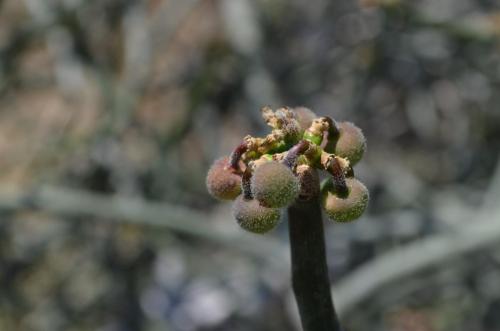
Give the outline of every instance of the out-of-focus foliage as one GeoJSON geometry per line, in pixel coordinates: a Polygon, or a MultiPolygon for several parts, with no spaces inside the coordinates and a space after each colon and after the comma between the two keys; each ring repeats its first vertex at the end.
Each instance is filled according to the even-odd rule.
{"type": "MultiPolygon", "coordinates": [[[[472,212],[491,199],[485,193],[494,177],[500,149],[500,52],[500,6],[493,1],[451,0],[442,1],[352,0],[287,1],[281,0],[0,0],[0,330],[58,331],[173,330],[291,330],[297,327],[286,266],[270,263],[263,248],[261,258],[234,249],[240,242],[222,246],[198,236],[137,224],[120,224],[122,219],[50,212],[53,201],[41,201],[34,212],[26,199],[14,209],[9,198],[11,192],[29,192],[47,184],[100,194],[132,197],[169,204],[201,212],[199,222],[221,236],[241,231],[229,217],[229,206],[210,199],[205,189],[205,174],[211,162],[236,146],[244,133],[261,134],[266,130],[259,119],[261,106],[306,105],[319,114],[356,122],[364,131],[369,147],[355,174],[367,184],[372,198],[367,215],[353,224],[327,225],[328,254],[333,284],[376,256],[430,235],[452,233],[455,227],[476,222],[472,212]]],[[[341,318],[352,330],[464,331],[500,329],[500,251],[496,248],[438,264],[386,286],[341,318]]],[[[286,221],[266,240],[286,245],[286,221]]],[[[491,209],[491,217],[500,220],[500,213],[491,209]]]]}

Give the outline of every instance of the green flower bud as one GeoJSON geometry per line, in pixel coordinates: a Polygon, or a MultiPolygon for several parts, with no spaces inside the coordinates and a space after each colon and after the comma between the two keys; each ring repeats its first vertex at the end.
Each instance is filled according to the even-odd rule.
{"type": "Polygon", "coordinates": [[[312,122],[317,116],[313,111],[308,108],[304,107],[297,107],[292,110],[295,112],[298,121],[302,129],[305,130],[307,129],[311,126],[312,122]]]}
{"type": "Polygon", "coordinates": [[[233,214],[238,223],[244,230],[255,233],[262,234],[268,232],[273,229],[279,224],[280,218],[280,210],[275,208],[268,208],[261,205],[257,200],[253,199],[249,200],[244,198],[243,196],[239,196],[235,201],[233,205],[233,214]]]}
{"type": "Polygon", "coordinates": [[[338,122],[339,137],[335,145],[334,153],[340,157],[347,158],[352,166],[358,162],[362,157],[366,148],[366,140],[360,128],[349,122],[338,122]]]}
{"type": "Polygon", "coordinates": [[[347,222],[352,221],[360,217],[364,212],[367,206],[369,199],[369,193],[364,184],[354,178],[346,178],[346,183],[348,190],[347,196],[343,196],[335,192],[335,189],[332,181],[328,180],[322,187],[321,196],[321,202],[324,209],[329,218],[338,222],[347,222]]]}
{"type": "Polygon", "coordinates": [[[206,180],[206,185],[209,193],[215,198],[222,200],[234,200],[241,192],[241,177],[233,172],[233,170],[229,168],[230,162],[230,158],[226,156],[215,161],[208,172],[206,180]]]}
{"type": "Polygon", "coordinates": [[[263,206],[275,208],[279,208],[284,207],[294,202],[299,193],[299,184],[298,180],[287,166],[278,162],[271,161],[273,162],[267,162],[256,168],[251,181],[252,192],[254,196],[263,206]]]}

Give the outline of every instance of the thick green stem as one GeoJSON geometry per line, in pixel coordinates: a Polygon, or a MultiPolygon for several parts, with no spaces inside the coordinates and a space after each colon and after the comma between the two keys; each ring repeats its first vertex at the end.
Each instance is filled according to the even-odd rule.
{"type": "Polygon", "coordinates": [[[309,202],[299,202],[288,208],[289,227],[292,267],[292,284],[299,311],[302,324],[304,331],[341,331],[341,327],[336,314],[331,296],[326,257],[323,225],[320,207],[317,199],[309,202]]]}

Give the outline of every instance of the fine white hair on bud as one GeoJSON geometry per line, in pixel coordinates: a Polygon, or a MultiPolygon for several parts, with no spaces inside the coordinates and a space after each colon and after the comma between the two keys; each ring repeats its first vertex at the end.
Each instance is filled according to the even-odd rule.
{"type": "Polygon", "coordinates": [[[261,205],[258,200],[252,199],[246,199],[242,196],[239,196],[235,201],[233,205],[233,215],[240,227],[247,231],[254,233],[261,234],[268,232],[275,228],[279,224],[280,218],[280,210],[276,208],[269,208],[261,205]]]}
{"type": "Polygon", "coordinates": [[[369,198],[369,193],[365,185],[355,178],[346,178],[346,183],[348,191],[347,194],[341,194],[335,190],[334,184],[330,179],[323,185],[321,193],[321,202],[327,216],[331,219],[338,222],[349,222],[359,218],[364,212],[368,204],[369,198]]]}
{"type": "Polygon", "coordinates": [[[304,130],[308,129],[311,125],[314,119],[318,117],[311,109],[305,107],[299,106],[301,107],[295,107],[293,110],[295,113],[297,117],[297,121],[298,121],[302,129],[304,130]]]}
{"type": "Polygon", "coordinates": [[[241,177],[235,173],[230,167],[230,158],[226,156],[215,161],[209,170],[206,179],[206,185],[209,193],[214,197],[220,200],[234,200],[241,192],[241,177]]]}
{"type": "Polygon", "coordinates": [[[360,161],[363,156],[366,149],[366,140],[360,128],[352,123],[348,122],[341,122],[337,124],[339,132],[339,136],[337,141],[335,147],[334,153],[339,156],[348,159],[351,165],[353,165],[360,161]]]}
{"type": "Polygon", "coordinates": [[[295,201],[299,193],[299,183],[297,179],[289,168],[283,164],[275,161],[271,161],[263,164],[256,168],[251,181],[251,187],[255,198],[260,201],[261,204],[268,207],[279,208],[287,206],[295,201]]]}

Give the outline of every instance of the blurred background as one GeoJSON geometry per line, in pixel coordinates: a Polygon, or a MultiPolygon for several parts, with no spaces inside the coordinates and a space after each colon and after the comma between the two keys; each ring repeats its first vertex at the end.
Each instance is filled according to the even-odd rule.
{"type": "Polygon", "coordinates": [[[492,0],[399,1],[395,0],[331,1],[261,0],[0,0],[0,330],[45,331],[122,331],[299,330],[296,309],[290,289],[287,221],[271,234],[260,237],[242,232],[231,218],[230,204],[214,201],[205,190],[205,173],[213,160],[228,153],[246,134],[265,135],[268,130],[259,115],[261,106],[308,106],[320,115],[356,122],[368,138],[368,151],[355,173],[369,187],[372,199],[367,214],[353,224],[326,224],[329,265],[336,305],[347,330],[432,331],[499,331],[500,325],[500,167],[497,160],[500,149],[500,3],[492,0]]]}

